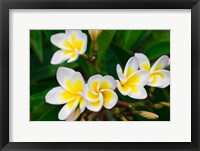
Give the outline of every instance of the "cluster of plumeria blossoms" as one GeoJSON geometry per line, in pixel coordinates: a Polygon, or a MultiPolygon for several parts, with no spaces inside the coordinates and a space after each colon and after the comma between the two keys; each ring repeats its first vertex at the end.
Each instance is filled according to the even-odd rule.
{"type": "MultiPolygon", "coordinates": [[[[118,100],[118,95],[115,93],[120,92],[123,96],[128,96],[135,99],[144,99],[147,97],[147,93],[144,87],[146,85],[153,87],[163,88],[167,87],[170,83],[170,71],[163,69],[169,65],[169,58],[165,55],[160,57],[151,67],[150,62],[144,54],[140,53],[136,53],[135,56],[131,57],[127,62],[123,71],[120,65],[116,65],[116,70],[119,80],[115,80],[112,76],[108,75],[104,76],[97,74],[90,77],[86,82],[80,72],[74,70],[66,67],[59,67],[57,71],[57,80],[60,86],[52,89],[47,93],[45,98],[47,103],[55,105],[64,104],[58,115],[58,119],[69,121],[77,119],[81,113],[83,113],[86,108],[91,111],[96,112],[100,111],[103,107],[107,109],[111,109],[117,104],[118,100]]],[[[85,53],[87,46],[87,35],[79,30],[66,30],[66,33],[61,33],[51,36],[51,42],[60,49],[53,56],[51,62],[53,64],[59,64],[65,61],[70,62],[76,61],[78,59],[79,55],[83,55],[85,53]]],[[[102,32],[94,30],[89,31],[92,41],[96,41],[97,36],[102,32]]]]}

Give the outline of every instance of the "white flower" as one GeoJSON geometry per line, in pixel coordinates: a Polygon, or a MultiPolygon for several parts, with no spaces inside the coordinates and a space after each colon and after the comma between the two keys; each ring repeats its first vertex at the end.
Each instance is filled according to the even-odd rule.
{"type": "Polygon", "coordinates": [[[59,67],[57,73],[57,79],[60,86],[52,89],[49,91],[45,97],[47,103],[57,105],[61,104],[65,104],[59,113],[58,118],[61,120],[67,120],[73,116],[73,112],[76,112],[76,115],[79,110],[82,113],[85,109],[86,102],[82,96],[82,93],[84,89],[85,84],[84,80],[82,76],[79,72],[75,72],[75,71],[69,68],[61,67],[59,67]]]}
{"type": "Polygon", "coordinates": [[[51,60],[51,64],[58,64],[62,63],[67,60],[68,63],[76,61],[78,59],[79,55],[85,53],[87,46],[87,35],[79,30],[66,30],[65,33],[59,33],[51,36],[51,42],[61,50],[56,51],[53,56],[51,60]]]}
{"type": "Polygon", "coordinates": [[[147,97],[147,93],[144,87],[145,86],[147,82],[149,77],[149,73],[147,71],[143,70],[138,70],[139,64],[138,66],[138,61],[135,57],[131,57],[126,64],[124,72],[122,70],[121,66],[118,64],[116,69],[118,74],[119,80],[117,80],[117,87],[118,89],[121,93],[122,94],[126,96],[127,95],[132,98],[139,99],[143,99],[147,97]]]}
{"type": "Polygon", "coordinates": [[[147,57],[143,54],[139,53],[136,53],[135,56],[138,59],[140,68],[141,69],[148,71],[150,74],[150,76],[147,85],[154,87],[164,88],[168,86],[170,83],[170,72],[168,70],[164,70],[165,67],[169,65],[170,61],[168,56],[165,55],[160,57],[153,65],[154,66],[150,67],[150,62],[147,57]]]}
{"type": "Polygon", "coordinates": [[[91,77],[90,77],[88,81],[88,83],[85,87],[83,95],[84,97],[87,101],[87,105],[86,105],[89,110],[96,112],[100,111],[100,110],[102,107],[103,106],[108,109],[111,109],[117,102],[118,98],[117,94],[113,91],[116,87],[116,82],[112,76],[106,76],[102,77],[101,75],[95,75],[91,77]]]}

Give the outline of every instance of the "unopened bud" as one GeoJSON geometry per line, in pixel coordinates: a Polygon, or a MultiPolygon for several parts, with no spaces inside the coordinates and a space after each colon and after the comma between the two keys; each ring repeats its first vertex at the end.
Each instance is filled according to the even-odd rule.
{"type": "Polygon", "coordinates": [[[164,105],[162,106],[170,107],[170,103],[168,102],[160,102],[160,104],[164,105]]]}
{"type": "Polygon", "coordinates": [[[89,33],[92,41],[96,41],[97,38],[102,31],[103,30],[89,30],[89,33]]]}
{"type": "Polygon", "coordinates": [[[159,116],[156,114],[151,112],[145,111],[134,111],[133,113],[137,114],[145,118],[150,119],[157,119],[159,116]]]}

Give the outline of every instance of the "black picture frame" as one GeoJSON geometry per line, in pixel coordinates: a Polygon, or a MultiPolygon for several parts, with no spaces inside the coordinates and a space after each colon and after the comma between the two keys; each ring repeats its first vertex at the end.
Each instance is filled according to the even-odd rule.
{"type": "Polygon", "coordinates": [[[167,151],[167,150],[186,151],[192,150],[193,151],[200,151],[200,128],[200,107],[198,90],[200,85],[199,81],[200,53],[200,4],[199,0],[94,0],[96,1],[88,0],[27,0],[0,0],[0,31],[1,35],[0,46],[0,84],[0,119],[1,123],[0,128],[0,148],[5,151],[10,150],[14,151],[15,150],[21,151],[22,150],[81,150],[123,150],[146,151],[156,150],[167,151]],[[91,143],[75,142],[57,143],[59,142],[49,143],[46,142],[42,143],[36,142],[32,143],[28,142],[9,142],[9,10],[12,9],[86,9],[91,9],[191,9],[191,44],[192,56],[191,60],[192,68],[191,77],[192,75],[191,83],[192,105],[191,114],[192,118],[191,127],[192,128],[191,133],[192,138],[190,142],[141,142],[137,143],[123,142],[119,143],[115,142],[97,142],[91,143]]]}

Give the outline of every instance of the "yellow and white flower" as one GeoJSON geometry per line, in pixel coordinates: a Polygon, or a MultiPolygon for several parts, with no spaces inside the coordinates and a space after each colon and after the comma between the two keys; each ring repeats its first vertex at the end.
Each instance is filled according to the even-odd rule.
{"type": "Polygon", "coordinates": [[[84,97],[87,101],[86,107],[90,110],[96,112],[100,111],[100,110],[102,107],[103,106],[108,109],[110,109],[117,103],[118,99],[118,97],[114,90],[116,87],[116,82],[112,76],[104,76],[104,77],[100,75],[95,75],[91,77],[90,77],[87,84],[86,84],[83,95],[84,97]]]}
{"type": "Polygon", "coordinates": [[[150,74],[150,76],[147,85],[154,87],[164,88],[168,86],[170,83],[170,71],[166,70],[164,70],[165,67],[169,65],[170,60],[168,56],[164,55],[159,58],[153,65],[151,68],[150,63],[150,62],[147,57],[143,54],[139,53],[136,53],[135,56],[138,59],[140,68],[141,69],[148,71],[150,74]]]}
{"type": "Polygon", "coordinates": [[[126,96],[127,95],[132,98],[139,99],[143,99],[147,97],[147,93],[144,87],[145,86],[147,82],[149,77],[149,73],[147,71],[143,70],[138,70],[138,66],[139,67],[137,58],[133,57],[131,57],[128,61],[125,66],[125,69],[123,73],[121,66],[118,64],[116,69],[118,74],[119,80],[115,80],[117,81],[117,87],[118,89],[121,93],[122,94],[126,96]]]}
{"type": "Polygon", "coordinates": [[[60,86],[57,87],[50,90],[45,97],[47,103],[57,105],[61,104],[65,104],[59,113],[58,118],[61,120],[67,120],[72,117],[74,112],[79,115],[77,112],[83,113],[82,112],[85,110],[86,102],[83,97],[83,92],[85,85],[84,79],[83,79],[82,75],[78,72],[76,72],[72,69],[64,67],[59,67],[57,73],[57,79],[60,86]]]}
{"type": "Polygon", "coordinates": [[[65,33],[59,33],[51,36],[51,42],[61,50],[56,51],[53,56],[51,60],[51,64],[58,64],[62,63],[67,60],[68,63],[76,61],[80,55],[85,53],[87,46],[87,35],[79,30],[66,30],[65,33]]]}

